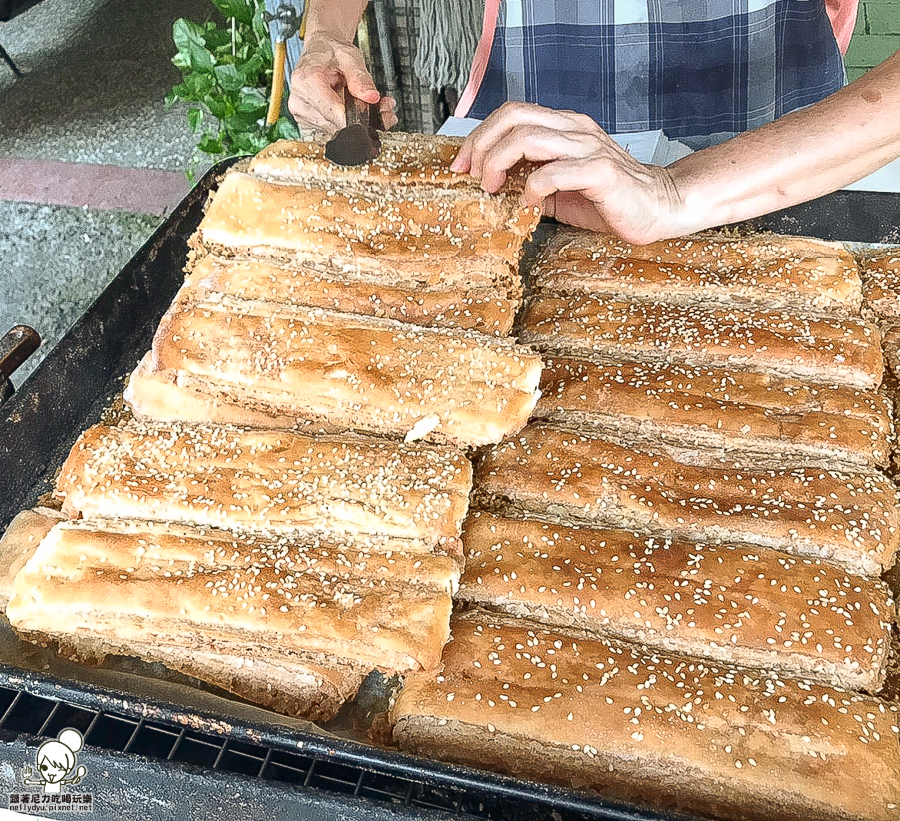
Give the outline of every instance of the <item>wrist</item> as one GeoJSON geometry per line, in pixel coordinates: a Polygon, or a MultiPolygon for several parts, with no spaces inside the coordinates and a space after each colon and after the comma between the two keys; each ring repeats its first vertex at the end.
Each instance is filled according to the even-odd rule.
{"type": "Polygon", "coordinates": [[[638,243],[648,243],[691,234],[710,226],[708,211],[702,198],[694,196],[694,192],[679,177],[672,166],[666,168],[657,168],[651,188],[650,201],[653,205],[648,211],[653,215],[644,229],[644,235],[638,243]]]}
{"type": "Polygon", "coordinates": [[[702,166],[696,168],[694,163],[686,163],[678,161],[665,170],[667,183],[664,213],[660,227],[666,238],[688,235],[730,222],[728,204],[721,199],[722,186],[711,187],[702,166]]]}
{"type": "Polygon", "coordinates": [[[328,29],[317,29],[311,30],[307,28],[306,35],[304,39],[304,51],[311,49],[322,48],[332,48],[335,46],[348,44],[337,38],[328,29]]]}
{"type": "Polygon", "coordinates": [[[317,52],[333,53],[344,45],[326,32],[321,31],[311,33],[307,32],[306,36],[303,43],[303,56],[317,52]]]}
{"type": "Polygon", "coordinates": [[[307,21],[305,42],[320,40],[346,45],[352,44],[356,35],[358,26],[369,0],[346,0],[339,2],[332,0],[310,0],[310,9],[307,21]]]}

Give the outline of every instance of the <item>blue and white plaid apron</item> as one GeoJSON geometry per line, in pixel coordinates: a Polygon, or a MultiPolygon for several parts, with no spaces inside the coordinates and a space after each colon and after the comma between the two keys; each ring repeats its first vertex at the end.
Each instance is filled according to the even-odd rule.
{"type": "Polygon", "coordinates": [[[468,115],[482,119],[506,100],[520,100],[588,114],[610,133],[658,129],[697,148],[759,126],[793,110],[812,104],[839,89],[845,82],[843,62],[822,0],[539,0],[505,0],[501,3],[486,73],[468,115]]]}

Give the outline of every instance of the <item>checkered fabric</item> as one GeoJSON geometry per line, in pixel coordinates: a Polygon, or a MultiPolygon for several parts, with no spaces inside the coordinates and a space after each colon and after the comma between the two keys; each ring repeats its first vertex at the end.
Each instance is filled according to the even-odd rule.
{"type": "Polygon", "coordinates": [[[606,130],[614,133],[658,129],[697,148],[761,125],[792,110],[811,104],[839,89],[846,82],[843,65],[823,0],[502,0],[486,74],[468,116],[483,118],[506,100],[521,100],[589,114],[606,130]]]}

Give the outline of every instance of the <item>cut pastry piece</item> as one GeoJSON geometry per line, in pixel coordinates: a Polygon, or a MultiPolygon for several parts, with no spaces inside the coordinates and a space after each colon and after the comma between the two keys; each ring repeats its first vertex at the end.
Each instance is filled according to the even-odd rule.
{"type": "Polygon", "coordinates": [[[100,663],[109,655],[136,658],[148,663],[159,663],[172,670],[223,690],[252,703],[280,713],[318,722],[326,722],[334,717],[346,701],[354,697],[368,671],[364,666],[300,654],[289,660],[281,658],[273,660],[262,656],[259,647],[246,649],[236,656],[219,648],[205,650],[162,644],[156,641],[128,641],[81,634],[60,636],[52,640],[40,632],[26,636],[36,643],[45,644],[52,641],[60,655],[78,662],[93,664],[100,663]]]}
{"type": "Polygon", "coordinates": [[[534,267],[533,280],[536,288],[559,294],[583,293],[609,297],[637,298],[687,305],[708,302],[769,310],[783,308],[809,312],[835,312],[849,315],[858,314],[862,299],[860,274],[854,259],[842,244],[810,238],[759,234],[744,239],[708,234],[661,241],[638,247],[612,236],[565,227],[552,236],[534,267]]]}
{"type": "Polygon", "coordinates": [[[452,639],[444,653],[442,675],[410,677],[393,707],[394,735],[402,749],[453,762],[600,791],[607,796],[729,819],[761,818],[883,821],[896,817],[900,803],[900,752],[897,705],[800,680],[645,651],[619,642],[568,637],[557,632],[473,613],[452,620],[452,639]]]}
{"type": "Polygon", "coordinates": [[[462,453],[449,449],[358,437],[318,436],[214,426],[156,425],[135,421],[120,427],[93,426],[79,438],[61,470],[56,490],[68,515],[85,517],[136,518],[230,528],[256,529],[275,534],[327,534],[357,538],[392,536],[453,550],[467,508],[472,466],[462,453]]]}
{"type": "Polygon", "coordinates": [[[455,557],[427,552],[409,541],[384,538],[362,540],[277,538],[139,521],[68,521],[54,526],[17,576],[7,611],[11,624],[28,639],[47,638],[98,654],[116,652],[162,662],[233,690],[236,679],[244,697],[274,676],[298,674],[293,686],[284,680],[276,689],[298,699],[334,674],[320,709],[348,689],[345,676],[351,672],[354,682],[373,668],[394,672],[435,668],[447,636],[452,593],[460,572],[455,557]]]}
{"type": "Polygon", "coordinates": [[[354,266],[358,257],[367,258],[377,255],[382,265],[407,276],[417,268],[440,272],[442,263],[449,261],[449,282],[461,275],[472,279],[477,272],[494,271],[498,260],[516,269],[523,242],[530,236],[539,218],[539,209],[521,207],[518,196],[488,195],[473,183],[451,187],[433,186],[373,185],[353,175],[348,179],[271,182],[236,170],[225,176],[191,242],[194,248],[227,256],[252,251],[255,257],[315,253],[337,264],[354,266]]]}
{"type": "Polygon", "coordinates": [[[208,254],[195,262],[180,295],[182,302],[195,297],[199,302],[219,293],[242,299],[270,302],[280,306],[304,306],[325,308],[342,312],[381,317],[428,327],[446,327],[476,330],[493,336],[508,336],[519,304],[521,288],[519,278],[510,276],[505,266],[498,273],[496,283],[450,286],[443,282],[431,283],[423,277],[386,284],[377,272],[339,268],[311,254],[308,258],[294,258],[290,264],[279,264],[274,260],[260,260],[249,258],[224,258],[208,254]]]}
{"type": "Polygon", "coordinates": [[[884,466],[889,462],[893,429],[887,402],[876,392],[838,386],[825,386],[753,371],[739,371],[626,361],[606,366],[572,358],[548,357],[541,379],[541,395],[533,417],[568,426],[590,429],[623,445],[657,447],[683,462],[697,465],[726,463],[774,467],[813,465],[854,470],[884,466]]]}
{"type": "Polygon", "coordinates": [[[644,647],[738,665],[776,670],[781,675],[809,678],[825,684],[874,693],[883,685],[890,645],[893,602],[886,584],[850,574],[821,560],[799,559],[765,548],[697,543],[612,530],[569,526],[530,519],[502,517],[481,511],[469,515],[462,532],[467,564],[456,599],[563,629],[576,629],[598,636],[634,641],[644,647]]]}
{"type": "Polygon", "coordinates": [[[154,372],[177,371],[176,384],[248,408],[257,413],[405,437],[412,432],[419,438],[466,447],[496,442],[524,426],[539,396],[540,357],[524,346],[471,331],[423,328],[390,320],[302,307],[290,307],[226,298],[194,305],[175,302],[161,322],[154,341],[154,372]],[[421,422],[435,418],[437,422],[426,429],[421,422]]]}
{"type": "Polygon", "coordinates": [[[601,438],[545,424],[532,424],[516,437],[487,451],[476,474],[476,501],[495,510],[522,510],[560,518],[568,523],[598,525],[701,541],[723,541],[773,548],[796,555],[838,563],[857,575],[878,575],[893,564],[900,533],[900,509],[897,488],[880,473],[845,473],[817,468],[762,470],[722,467],[696,467],[683,464],[657,452],[623,447],[601,438]]]}
{"type": "Polygon", "coordinates": [[[741,309],[685,307],[654,302],[620,301],[580,296],[566,298],[538,295],[526,307],[520,339],[542,351],[607,361],[624,359],[657,364],[679,363],[695,367],[713,367],[737,370],[767,371],[774,375],[871,390],[880,386],[883,370],[880,333],[875,326],[858,319],[818,318],[797,313],[741,309]]]}

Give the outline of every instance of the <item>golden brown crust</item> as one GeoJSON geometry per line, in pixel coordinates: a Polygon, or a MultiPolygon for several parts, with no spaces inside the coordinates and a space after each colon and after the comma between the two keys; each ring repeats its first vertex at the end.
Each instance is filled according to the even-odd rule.
{"type": "Polygon", "coordinates": [[[95,426],[80,436],[61,470],[56,491],[70,515],[151,519],[209,526],[256,529],[277,534],[344,534],[359,538],[382,535],[408,539],[430,545],[455,543],[467,507],[472,467],[463,454],[447,449],[356,437],[306,436],[294,433],[202,426],[144,424],[136,421],[120,427],[95,426]]]}
{"type": "Polygon", "coordinates": [[[817,468],[766,470],[687,466],[656,452],[621,447],[601,438],[544,424],[531,424],[515,438],[490,449],[477,469],[475,499],[493,509],[510,507],[563,518],[571,522],[606,526],[705,541],[721,540],[782,550],[791,554],[834,562],[859,575],[877,575],[892,565],[900,536],[900,512],[896,487],[880,473],[844,473],[817,468]]]}
{"type": "Polygon", "coordinates": [[[677,363],[699,367],[719,367],[727,369],[767,371],[774,375],[875,390],[881,382],[883,371],[880,334],[875,326],[858,319],[825,319],[794,313],[755,310],[687,307],[647,302],[629,302],[579,296],[564,299],[539,294],[526,306],[520,339],[544,351],[584,358],[630,359],[650,363],[677,363]]]}
{"type": "Polygon", "coordinates": [[[253,648],[247,648],[239,655],[232,655],[219,648],[207,650],[166,645],[153,640],[147,641],[122,641],[114,637],[65,634],[52,639],[42,633],[29,634],[22,631],[20,637],[42,645],[55,644],[57,653],[63,657],[85,664],[99,664],[108,656],[134,657],[149,663],[159,663],[170,669],[214,686],[267,709],[312,721],[330,721],[346,701],[355,695],[368,671],[358,665],[340,665],[336,660],[329,664],[312,660],[286,659],[272,660],[255,656],[253,648]]]}
{"type": "MultiPolygon", "coordinates": [[[[480,182],[469,175],[450,171],[450,166],[464,140],[459,137],[393,132],[385,132],[380,135],[381,151],[372,162],[350,168],[337,165],[325,159],[323,142],[278,141],[265,148],[250,161],[248,172],[267,179],[311,183],[357,182],[390,187],[413,188],[453,188],[471,192],[475,196],[481,196],[480,182]]],[[[514,197],[522,193],[527,173],[522,165],[512,168],[505,183],[504,194],[514,197]]]]}
{"type": "Polygon", "coordinates": [[[0,610],[4,610],[10,598],[15,577],[36,550],[42,540],[53,526],[66,517],[62,513],[44,508],[32,510],[25,510],[16,515],[0,539],[0,610]]]}
{"type": "Polygon", "coordinates": [[[535,209],[523,209],[516,199],[469,191],[409,188],[362,188],[351,181],[310,185],[273,182],[233,171],[225,177],[198,229],[193,246],[209,249],[226,248],[237,254],[251,249],[271,254],[313,253],[355,264],[355,258],[377,255],[386,263],[408,271],[428,259],[435,261],[464,257],[472,259],[472,267],[483,267],[491,256],[517,266],[522,243],[532,232],[539,218],[535,209]]]}
{"type": "MultiPolygon", "coordinates": [[[[325,160],[321,143],[282,142],[272,145],[251,161],[248,174],[233,171],[223,182],[191,244],[197,249],[216,250],[226,257],[251,250],[256,257],[272,257],[282,262],[305,264],[312,255],[335,270],[375,273],[383,284],[420,281],[452,287],[490,287],[502,281],[514,281],[522,242],[531,234],[539,218],[539,208],[523,208],[518,201],[525,178],[524,168],[513,171],[501,193],[488,196],[471,177],[450,172],[449,166],[458,149],[459,140],[419,135],[385,135],[382,152],[372,164],[347,170],[325,160]]],[[[518,298],[517,284],[509,295],[518,298]]]]}
{"type": "Polygon", "coordinates": [[[408,441],[422,439],[465,447],[493,443],[523,428],[539,396],[540,357],[523,346],[472,331],[419,327],[391,320],[302,307],[292,307],[224,298],[196,304],[175,301],[161,321],[154,340],[154,371],[175,372],[178,386],[221,397],[227,403],[244,405],[259,413],[405,437],[408,441]]]}
{"type": "Polygon", "coordinates": [[[268,660],[254,660],[252,665],[247,665],[245,657],[227,655],[221,652],[180,652],[176,649],[144,645],[142,656],[148,660],[157,660],[169,668],[221,688],[245,700],[282,714],[293,716],[316,722],[326,722],[334,718],[345,702],[355,696],[366,674],[358,669],[310,663],[288,665],[274,663],[268,660]]]}
{"type": "Polygon", "coordinates": [[[321,423],[315,423],[262,408],[253,408],[218,394],[205,393],[179,384],[178,371],[154,371],[152,362],[153,354],[148,351],[130,376],[123,394],[124,400],[136,418],[150,422],[156,421],[202,425],[230,425],[253,428],[292,430],[310,435],[343,433],[346,429],[321,423]]]}
{"type": "Polygon", "coordinates": [[[493,336],[508,336],[519,304],[519,282],[509,277],[507,282],[469,287],[409,280],[387,285],[376,277],[361,278],[359,272],[349,272],[336,268],[325,261],[295,259],[292,265],[248,258],[227,259],[209,255],[195,262],[180,295],[181,300],[193,297],[201,300],[215,294],[226,294],[232,297],[292,306],[299,305],[386,318],[428,327],[444,327],[476,330],[493,336]]]}
{"type": "Polygon", "coordinates": [[[629,640],[649,648],[738,665],[776,670],[783,675],[809,678],[830,685],[876,692],[884,681],[894,609],[889,590],[883,582],[851,575],[820,560],[793,558],[769,549],[696,543],[618,531],[566,526],[527,519],[502,517],[481,511],[469,514],[462,533],[467,562],[456,599],[530,618],[548,627],[575,628],[599,636],[629,640]]]}
{"type": "Polygon", "coordinates": [[[638,247],[607,235],[569,228],[558,231],[550,240],[534,268],[535,288],[561,294],[581,293],[695,304],[704,301],[770,310],[778,308],[858,314],[862,297],[859,271],[851,254],[841,244],[808,238],[760,234],[740,239],[709,235],[691,236],[638,247]]]}
{"type": "Polygon", "coordinates": [[[220,651],[229,656],[252,658],[260,654],[272,663],[296,664],[325,659],[338,666],[355,665],[359,670],[378,668],[393,672],[436,668],[448,633],[451,595],[459,575],[452,558],[420,550],[404,550],[404,540],[367,540],[276,538],[176,526],[170,523],[104,521],[65,522],[55,526],[17,576],[6,614],[15,628],[29,635],[42,634],[57,639],[78,635],[126,648],[152,642],[188,651],[220,651]]]}
{"type": "Polygon", "coordinates": [[[900,377],[900,324],[892,324],[882,328],[883,336],[883,351],[886,363],[895,377],[900,377]]]}
{"type": "Polygon", "coordinates": [[[864,307],[876,317],[883,320],[896,321],[900,318],[900,248],[891,248],[868,254],[861,260],[860,267],[863,283],[863,293],[864,307]]]}
{"type": "Polygon", "coordinates": [[[541,397],[532,416],[560,424],[586,428],[626,445],[657,447],[686,462],[697,465],[724,463],[780,467],[816,464],[831,468],[856,469],[888,465],[894,430],[886,402],[878,393],[846,387],[819,385],[764,373],[625,361],[605,366],[574,358],[548,357],[540,380],[541,397]]]}
{"type": "Polygon", "coordinates": [[[513,774],[592,788],[611,796],[701,812],[727,819],[767,818],[796,821],[811,819],[877,821],[896,818],[900,801],[900,746],[898,742],[898,708],[879,700],[773,675],[651,653],[618,642],[568,638],[555,632],[474,614],[452,620],[453,638],[445,650],[442,676],[409,679],[394,707],[395,737],[403,749],[478,767],[494,767],[513,774]]]}

